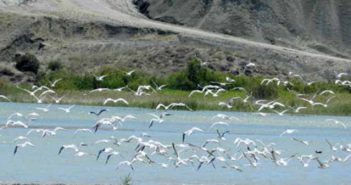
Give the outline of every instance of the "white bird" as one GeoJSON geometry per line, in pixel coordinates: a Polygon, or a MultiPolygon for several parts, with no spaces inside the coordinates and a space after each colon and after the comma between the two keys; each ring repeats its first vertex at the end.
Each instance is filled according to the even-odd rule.
{"type": "Polygon", "coordinates": [[[219,102],[218,105],[222,107],[226,107],[227,109],[231,109],[233,106],[228,103],[224,102],[219,102]]]}
{"type": "Polygon", "coordinates": [[[233,120],[242,121],[240,119],[234,116],[227,116],[229,115],[219,113],[219,114],[216,115],[212,117],[212,120],[216,118],[219,118],[225,120],[233,120]]]}
{"type": "Polygon", "coordinates": [[[295,138],[292,138],[292,140],[296,141],[303,144],[307,146],[309,145],[309,142],[307,141],[295,138]]]}
{"type": "Polygon", "coordinates": [[[0,95],[0,98],[3,99],[7,100],[7,101],[11,102],[11,101],[8,97],[4,95],[0,95]]]}
{"type": "Polygon", "coordinates": [[[127,165],[128,166],[134,171],[133,163],[137,160],[133,159],[132,161],[123,161],[119,163],[117,169],[121,166],[123,165],[127,165]]]}
{"type": "Polygon", "coordinates": [[[192,95],[196,93],[200,93],[200,94],[204,93],[204,90],[193,90],[193,92],[192,90],[188,96],[189,97],[193,96],[192,95]]]}
{"type": "Polygon", "coordinates": [[[113,151],[113,148],[109,147],[105,147],[107,148],[104,148],[100,150],[99,151],[97,155],[96,161],[97,160],[99,159],[101,154],[104,153],[109,153],[113,151]]]}
{"type": "Polygon", "coordinates": [[[217,122],[216,122],[212,124],[211,124],[210,128],[212,128],[218,125],[230,126],[229,125],[229,123],[221,121],[217,122]]]}
{"type": "Polygon", "coordinates": [[[307,109],[307,107],[299,106],[301,107],[297,107],[294,111],[296,113],[298,113],[302,110],[307,109]]]}
{"type": "Polygon", "coordinates": [[[149,128],[151,128],[155,122],[161,123],[165,120],[163,118],[166,116],[170,116],[171,114],[165,112],[160,115],[158,115],[150,113],[149,115],[153,116],[154,118],[153,117],[150,121],[149,128]]]}
{"type": "Polygon", "coordinates": [[[325,90],[323,91],[318,95],[321,96],[325,94],[333,94],[334,96],[335,92],[331,90],[325,90]]]}
{"type": "Polygon", "coordinates": [[[295,129],[288,129],[286,130],[280,134],[280,138],[281,137],[286,134],[292,134],[298,131],[295,129]]]}
{"type": "Polygon", "coordinates": [[[58,78],[60,79],[57,79],[52,82],[49,80],[50,84],[50,85],[52,88],[55,87],[58,82],[62,80],[62,78],[58,78]]]}
{"type": "Polygon", "coordinates": [[[59,104],[65,96],[57,97],[51,96],[51,98],[56,102],[54,103],[59,104]]]}
{"type": "Polygon", "coordinates": [[[127,77],[128,76],[131,76],[135,71],[136,70],[132,70],[128,72],[126,72],[127,77]]]}
{"type": "Polygon", "coordinates": [[[77,153],[79,151],[78,147],[74,144],[70,144],[68,145],[62,145],[59,150],[58,153],[58,155],[60,155],[64,149],[71,149],[75,151],[77,153]]]}
{"type": "Polygon", "coordinates": [[[337,146],[332,144],[327,138],[326,141],[332,151],[337,151],[338,150],[337,146]]]}
{"type": "Polygon", "coordinates": [[[74,133],[74,135],[78,134],[80,132],[85,132],[92,133],[94,132],[90,129],[86,129],[84,128],[82,129],[77,129],[74,133]]]}
{"type": "Polygon", "coordinates": [[[41,111],[44,112],[48,112],[49,111],[49,107],[52,105],[50,104],[45,107],[36,107],[36,109],[41,111]]]}
{"type": "Polygon", "coordinates": [[[218,97],[219,93],[222,92],[226,91],[227,90],[220,88],[222,89],[219,89],[215,92],[214,92],[211,90],[210,89],[205,92],[205,96],[208,96],[206,95],[210,94],[214,97],[218,97]]]}
{"type": "Polygon", "coordinates": [[[58,109],[63,111],[67,113],[71,113],[70,112],[73,107],[75,107],[75,105],[71,105],[71,106],[67,108],[59,107],[58,109]]]}
{"type": "Polygon", "coordinates": [[[167,106],[161,103],[162,104],[158,104],[156,108],[156,110],[158,110],[162,108],[164,108],[166,110],[173,109],[171,108],[178,107],[184,107],[190,111],[193,111],[191,108],[184,103],[172,103],[168,105],[167,106]]]}
{"type": "Polygon", "coordinates": [[[116,103],[121,102],[127,105],[129,105],[128,101],[122,98],[115,99],[109,98],[108,98],[104,101],[103,105],[105,105],[110,102],[116,103]]]}
{"type": "Polygon", "coordinates": [[[344,76],[348,76],[350,74],[346,73],[340,73],[335,76],[339,79],[343,77],[344,76]]]}
{"type": "Polygon", "coordinates": [[[183,144],[185,140],[185,136],[189,136],[193,134],[195,132],[203,132],[203,130],[197,127],[194,127],[190,129],[184,132],[183,131],[182,140],[183,144]]]}
{"type": "Polygon", "coordinates": [[[166,84],[162,85],[158,85],[156,82],[152,81],[152,82],[155,86],[157,91],[160,91],[167,86],[166,84]]]}
{"type": "Polygon", "coordinates": [[[122,92],[123,90],[129,88],[128,85],[126,86],[117,88],[112,91],[115,91],[122,92]]]}
{"type": "Polygon", "coordinates": [[[88,153],[79,151],[75,153],[74,156],[79,157],[83,157],[91,154],[88,153]]]}
{"type": "Polygon", "coordinates": [[[104,75],[98,76],[94,75],[96,80],[99,81],[103,81],[104,79],[105,78],[109,75],[104,75]]]}
{"type": "Polygon", "coordinates": [[[229,77],[226,77],[226,81],[230,83],[232,83],[237,82],[235,80],[229,77]]]}
{"type": "Polygon", "coordinates": [[[108,164],[109,161],[112,156],[120,155],[119,154],[119,152],[115,151],[113,151],[109,153],[106,158],[105,163],[106,164],[108,164]]]}
{"type": "Polygon", "coordinates": [[[243,144],[247,146],[249,145],[253,145],[256,146],[256,142],[250,139],[246,138],[246,139],[236,138],[234,141],[234,145],[235,143],[236,147],[238,147],[243,144]]]}
{"type": "Polygon", "coordinates": [[[25,141],[25,142],[21,144],[17,144],[15,147],[13,154],[16,155],[17,151],[18,153],[18,148],[21,148],[19,147],[23,148],[29,146],[34,147],[35,145],[28,141],[25,141]]]}
{"type": "Polygon", "coordinates": [[[251,67],[256,67],[256,64],[251,62],[249,63],[245,66],[246,68],[251,67]]]}
{"type": "Polygon", "coordinates": [[[13,121],[11,119],[9,123],[9,120],[6,124],[6,126],[7,128],[9,124],[10,124],[15,127],[18,126],[25,128],[28,128],[28,125],[23,122],[18,120],[17,121],[13,121]]]}
{"type": "Polygon", "coordinates": [[[285,109],[287,110],[282,110],[284,111],[279,112],[275,110],[272,111],[276,112],[279,116],[285,116],[283,115],[291,109],[285,109]]]}
{"type": "Polygon", "coordinates": [[[29,138],[28,138],[24,136],[19,136],[15,138],[14,141],[15,142],[24,140],[29,141],[29,138]]]}
{"type": "Polygon", "coordinates": [[[342,127],[346,129],[347,127],[345,123],[341,121],[334,119],[327,119],[324,121],[328,122],[332,122],[337,125],[341,125],[342,127]]]}
{"type": "Polygon", "coordinates": [[[96,92],[99,92],[108,91],[112,89],[106,88],[99,88],[89,91],[88,95],[89,94],[96,92]]]}

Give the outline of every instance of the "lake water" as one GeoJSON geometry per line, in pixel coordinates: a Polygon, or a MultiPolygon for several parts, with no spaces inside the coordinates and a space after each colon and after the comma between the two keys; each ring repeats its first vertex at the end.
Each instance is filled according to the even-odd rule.
{"type": "MultiPolygon", "coordinates": [[[[63,131],[58,131],[56,135],[44,138],[39,134],[33,133],[28,136],[35,147],[20,148],[17,154],[13,156],[13,151],[16,144],[13,140],[20,135],[25,135],[29,129],[17,128],[9,128],[0,130],[0,183],[34,183],[51,184],[55,183],[76,184],[117,184],[121,182],[121,178],[129,174],[132,178],[134,184],[159,185],[192,184],[220,185],[225,184],[250,185],[254,184],[265,185],[271,184],[302,185],[336,185],[351,184],[351,161],[331,163],[329,168],[319,169],[316,161],[312,161],[306,169],[294,157],[287,166],[278,166],[268,159],[260,159],[257,168],[247,166],[247,160],[242,159],[236,163],[244,172],[238,172],[232,169],[222,168],[223,162],[215,161],[215,169],[210,165],[205,165],[197,172],[197,164],[182,166],[176,168],[170,163],[169,168],[163,168],[158,165],[134,164],[134,171],[127,166],[116,167],[120,161],[131,160],[135,152],[136,143],[127,143],[118,147],[111,144],[95,144],[95,141],[113,136],[119,139],[134,135],[139,136],[143,133],[148,133],[152,138],[143,138],[147,141],[151,139],[170,146],[172,142],[178,144],[182,142],[182,133],[195,126],[205,130],[185,138],[187,142],[198,145],[202,145],[206,139],[217,138],[216,129],[210,129],[210,125],[216,121],[210,119],[215,115],[223,112],[207,111],[188,112],[184,111],[169,111],[173,115],[165,118],[162,124],[155,123],[151,129],[148,128],[151,117],[147,113],[154,113],[156,110],[132,108],[116,108],[108,107],[109,111],[102,114],[101,117],[108,117],[114,115],[123,116],[132,113],[137,119],[128,120],[123,123],[123,127],[117,130],[99,130],[96,134],[86,133],[73,134],[76,128],[90,128],[95,124],[97,117],[87,113],[91,111],[98,111],[102,107],[82,106],[75,106],[69,114],[59,110],[56,107],[68,107],[68,105],[52,105],[49,112],[41,112],[34,107],[43,107],[47,105],[7,103],[0,103],[0,123],[5,123],[9,115],[15,112],[25,114],[36,112],[40,114],[40,118],[30,123],[30,127],[37,128],[53,128],[59,126],[68,129],[63,131]],[[59,148],[64,144],[78,144],[83,142],[89,145],[79,149],[83,151],[94,155],[81,157],[74,157],[72,151],[64,151],[61,155],[57,155],[59,148]],[[106,154],[102,155],[99,161],[95,160],[98,150],[108,146],[114,147],[121,155],[111,158],[110,164],[104,165],[106,154]]],[[[334,143],[345,145],[351,143],[351,117],[315,116],[283,116],[271,115],[263,117],[253,113],[244,113],[224,112],[227,115],[239,117],[241,121],[231,121],[229,126],[221,126],[215,127],[224,130],[229,130],[230,134],[225,136],[226,140],[221,142],[220,147],[225,148],[230,155],[245,149],[236,148],[233,142],[237,137],[245,139],[261,140],[265,143],[276,142],[274,149],[282,151],[281,157],[288,157],[292,155],[314,154],[315,149],[324,152],[318,156],[323,161],[327,160],[333,155],[344,158],[351,153],[338,150],[333,152],[325,141],[327,139],[334,143]],[[336,119],[345,123],[348,128],[325,121],[327,119],[336,119]],[[297,129],[297,132],[290,135],[279,136],[285,129],[297,129]],[[307,146],[292,140],[293,137],[309,141],[311,145],[307,146]]],[[[150,154],[151,159],[158,162],[169,163],[165,157],[150,154]]],[[[188,151],[182,156],[189,156],[195,153],[200,156],[199,152],[192,153],[188,151]]],[[[213,144],[207,147],[214,147],[218,146],[213,144]]]]}

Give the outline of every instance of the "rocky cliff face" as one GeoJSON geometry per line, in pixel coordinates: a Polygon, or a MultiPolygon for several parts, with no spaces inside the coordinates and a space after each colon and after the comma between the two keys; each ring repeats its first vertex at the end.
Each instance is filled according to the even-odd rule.
{"type": "Polygon", "coordinates": [[[190,26],[221,33],[247,38],[253,40],[302,49],[310,49],[337,56],[344,57],[350,57],[351,45],[351,0],[136,0],[136,4],[139,5],[141,12],[154,19],[177,24],[190,26]]]}

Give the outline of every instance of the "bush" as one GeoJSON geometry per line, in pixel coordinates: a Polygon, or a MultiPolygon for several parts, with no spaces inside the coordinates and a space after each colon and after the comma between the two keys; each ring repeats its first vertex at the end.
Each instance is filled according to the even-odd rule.
{"type": "Polygon", "coordinates": [[[62,67],[63,67],[61,62],[57,61],[51,61],[48,65],[48,69],[52,71],[58,71],[62,69],[62,67]]]}
{"type": "Polygon", "coordinates": [[[32,73],[37,74],[40,66],[40,62],[39,61],[34,55],[27,53],[24,55],[16,56],[15,61],[16,61],[16,65],[15,66],[19,71],[26,72],[34,72],[32,73]]]}
{"type": "Polygon", "coordinates": [[[199,84],[200,85],[206,85],[213,81],[221,81],[223,75],[207,68],[201,66],[201,62],[197,59],[192,59],[188,64],[186,70],[184,71],[178,72],[173,74],[169,76],[168,80],[171,88],[185,90],[190,90],[197,89],[199,84]]]}
{"type": "Polygon", "coordinates": [[[255,98],[262,99],[270,99],[277,98],[279,94],[278,91],[278,87],[275,85],[269,84],[271,85],[259,85],[254,88],[253,87],[252,94],[255,98]]]}

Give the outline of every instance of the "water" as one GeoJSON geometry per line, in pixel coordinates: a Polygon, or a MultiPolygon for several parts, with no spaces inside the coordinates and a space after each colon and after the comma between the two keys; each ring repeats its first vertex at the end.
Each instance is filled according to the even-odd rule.
{"type": "MultiPolygon", "coordinates": [[[[275,184],[301,185],[306,184],[351,184],[351,160],[344,163],[332,162],[330,167],[325,169],[319,169],[316,161],[312,161],[309,167],[305,168],[295,159],[291,160],[288,166],[282,167],[277,166],[269,160],[261,159],[257,168],[246,166],[247,160],[243,159],[235,163],[243,169],[241,173],[231,169],[221,168],[225,164],[215,160],[216,169],[209,165],[205,165],[197,172],[197,164],[185,166],[164,168],[156,165],[151,166],[139,163],[134,165],[135,171],[131,170],[128,166],[120,166],[117,170],[117,165],[120,161],[129,160],[133,157],[136,143],[125,144],[115,148],[122,155],[111,158],[110,164],[104,165],[106,154],[102,155],[99,161],[95,161],[97,151],[112,144],[93,144],[98,140],[111,137],[124,138],[133,135],[139,136],[146,131],[151,137],[150,139],[169,145],[173,142],[182,143],[182,133],[194,126],[201,128],[206,132],[196,133],[186,138],[186,141],[200,146],[207,139],[218,137],[214,129],[208,129],[213,121],[211,117],[221,112],[209,111],[190,112],[178,111],[172,111],[172,116],[166,118],[165,122],[161,124],[155,123],[151,129],[148,128],[151,116],[147,115],[155,110],[131,108],[109,108],[109,112],[103,113],[103,117],[131,114],[135,115],[137,119],[126,121],[118,131],[102,130],[95,134],[81,133],[75,136],[73,134],[76,128],[91,128],[97,120],[96,116],[88,115],[88,111],[98,111],[101,107],[81,106],[75,106],[70,113],[65,113],[57,109],[57,107],[68,107],[68,105],[51,106],[49,112],[42,112],[35,109],[35,107],[43,107],[47,105],[4,103],[0,103],[0,123],[6,122],[8,116],[15,112],[26,114],[36,111],[41,117],[31,123],[31,127],[53,128],[60,125],[68,130],[58,132],[55,136],[42,138],[39,134],[34,133],[29,136],[35,147],[20,148],[17,154],[13,155],[15,144],[13,139],[20,135],[25,135],[29,129],[16,128],[0,130],[0,183],[37,183],[50,184],[54,183],[77,184],[117,184],[121,182],[121,178],[130,174],[135,184],[159,185],[190,184],[241,184],[245,185],[258,184],[262,185],[275,184]],[[74,157],[72,151],[64,151],[61,156],[56,154],[62,144],[78,144],[83,142],[89,145],[79,149],[94,155],[83,157],[74,157]]],[[[323,161],[329,159],[331,155],[346,157],[349,153],[340,151],[332,152],[324,139],[345,145],[351,143],[351,117],[315,116],[280,116],[272,115],[264,117],[251,113],[239,113],[225,112],[225,114],[238,117],[241,121],[232,121],[229,127],[219,126],[220,130],[230,130],[230,134],[226,136],[226,141],[222,142],[221,147],[227,149],[229,153],[234,153],[238,150],[233,143],[234,139],[238,137],[242,138],[259,139],[266,143],[275,142],[275,149],[282,151],[282,157],[288,157],[294,154],[314,154],[314,150],[322,150],[320,157],[323,161]],[[347,125],[348,129],[324,120],[331,118],[342,121],[347,125]],[[279,134],[287,129],[298,129],[296,133],[279,138],[279,134]],[[291,140],[294,137],[308,141],[312,144],[307,146],[291,140]]],[[[165,157],[154,155],[150,157],[155,161],[167,163],[165,157]]],[[[184,152],[182,156],[191,156],[192,152],[184,152]]],[[[213,143],[210,147],[217,147],[213,143]]]]}

